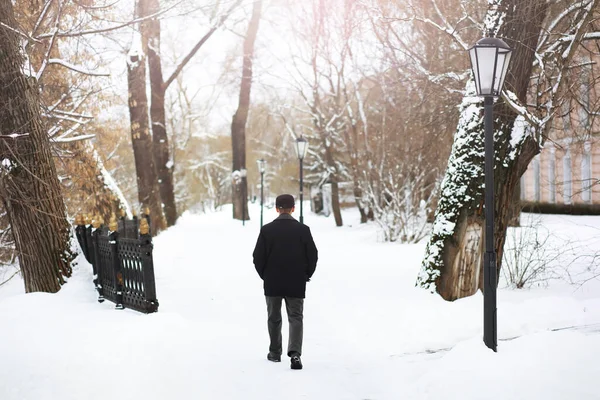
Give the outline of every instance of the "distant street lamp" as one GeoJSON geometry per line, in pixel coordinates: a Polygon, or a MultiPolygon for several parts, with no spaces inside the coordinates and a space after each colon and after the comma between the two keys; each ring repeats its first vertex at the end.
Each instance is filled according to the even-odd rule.
{"type": "Polygon", "coordinates": [[[488,37],[480,40],[469,50],[472,69],[475,80],[477,95],[484,97],[485,162],[485,243],[486,251],[484,257],[484,330],[483,339],[486,346],[496,352],[497,348],[497,303],[496,298],[497,278],[496,255],[494,244],[494,152],[493,129],[493,98],[500,96],[510,61],[512,49],[502,40],[494,37],[488,37]]]}
{"type": "Polygon", "coordinates": [[[260,216],[260,226],[262,229],[263,223],[263,215],[264,193],[264,176],[266,165],[266,160],[262,159],[258,159],[260,160],[257,160],[258,168],[261,178],[261,182],[260,186],[261,190],[260,196],[260,205],[261,209],[260,216]]]}
{"type": "Polygon", "coordinates": [[[297,154],[299,161],[299,170],[300,192],[300,217],[299,219],[300,223],[303,223],[303,160],[306,154],[308,146],[308,142],[302,137],[296,138],[296,148],[297,154]]]}

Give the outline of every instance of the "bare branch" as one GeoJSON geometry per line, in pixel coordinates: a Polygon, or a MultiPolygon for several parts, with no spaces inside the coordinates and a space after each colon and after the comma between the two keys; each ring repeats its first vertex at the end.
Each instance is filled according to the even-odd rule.
{"type": "Polygon", "coordinates": [[[166,90],[196,53],[203,45],[222,24],[226,21],[233,11],[234,9],[238,7],[242,0],[237,0],[219,19],[215,25],[205,34],[176,68],[171,75],[163,84],[163,89],[166,90]]]}
{"type": "Polygon", "coordinates": [[[50,5],[55,1],[53,0],[46,0],[46,2],[42,11],[39,16],[33,29],[31,35],[33,37],[41,25],[41,24],[46,16],[50,7],[50,5]]]}
{"type": "Polygon", "coordinates": [[[8,282],[22,270],[18,269],[17,271],[12,274],[9,278],[4,281],[0,283],[0,287],[1,286],[7,283],[8,282]]]}
{"type": "Polygon", "coordinates": [[[56,139],[52,139],[53,142],[58,143],[69,143],[79,141],[87,140],[95,137],[95,134],[79,135],[80,136],[68,137],[64,137],[68,135],[66,134],[56,139]]]}
{"type": "MultiPolygon", "coordinates": [[[[180,4],[184,0],[181,0],[170,7],[160,11],[148,16],[141,18],[137,18],[133,20],[118,24],[110,27],[86,30],[71,32],[60,32],[56,35],[61,38],[68,37],[76,37],[95,34],[104,33],[113,31],[129,26],[134,25],[143,21],[157,17],[166,13],[180,4]]],[[[46,33],[37,36],[34,40],[39,41],[41,39],[51,38],[54,33],[46,33]]]]}
{"type": "Polygon", "coordinates": [[[578,10],[582,8],[587,4],[584,0],[573,4],[568,7],[561,13],[551,22],[546,30],[546,32],[543,36],[539,42],[537,50],[538,52],[546,43],[550,35],[556,26],[565,18],[573,12],[578,10]]]}
{"type": "Polygon", "coordinates": [[[94,76],[110,76],[110,74],[105,72],[94,72],[87,70],[83,69],[82,67],[71,64],[63,60],[59,59],[49,59],[47,64],[49,65],[54,64],[60,65],[66,68],[71,70],[85,75],[94,76]]]}
{"type": "Polygon", "coordinates": [[[534,115],[527,111],[527,109],[520,101],[516,95],[512,92],[503,89],[501,96],[505,103],[518,115],[523,116],[528,123],[533,127],[537,128],[541,126],[542,122],[534,115]]]}
{"type": "Polygon", "coordinates": [[[24,33],[7,25],[2,22],[0,22],[0,27],[4,28],[24,38],[28,41],[33,41],[37,43],[41,43],[41,41],[31,37],[24,33]]]}
{"type": "MultiPolygon", "coordinates": [[[[55,21],[54,28],[54,32],[47,47],[47,50],[42,64],[36,75],[38,81],[40,80],[48,64],[49,57],[53,47],[56,40],[59,28],[60,9],[55,21]]],[[[51,1],[54,1],[50,0],[46,5],[47,8],[51,1]]],[[[48,11],[45,7],[44,12],[48,11]]]]}

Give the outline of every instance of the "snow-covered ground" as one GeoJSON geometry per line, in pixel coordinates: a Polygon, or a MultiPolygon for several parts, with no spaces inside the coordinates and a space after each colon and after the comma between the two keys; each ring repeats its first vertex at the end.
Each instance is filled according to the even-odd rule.
{"type": "MultiPolygon", "coordinates": [[[[252,220],[245,225],[231,219],[231,209],[204,215],[185,214],[176,225],[155,239],[155,260],[159,313],[144,315],[130,310],[118,311],[110,301],[99,305],[91,280],[91,266],[82,262],[68,284],[57,294],[21,294],[23,283],[15,279],[0,288],[0,400],[87,399],[229,399],[260,400],[307,399],[311,400],[456,399],[600,399],[596,380],[600,374],[600,280],[592,280],[580,287],[557,281],[546,287],[523,290],[501,289],[498,294],[499,353],[490,352],[482,342],[482,293],[451,303],[414,287],[425,243],[406,245],[377,242],[376,225],[358,225],[358,214],[350,210],[344,214],[346,226],[337,229],[331,219],[306,214],[305,222],[310,225],[319,250],[318,271],[308,285],[305,307],[304,371],[291,371],[287,360],[277,364],[267,361],[268,339],[262,283],[254,271],[251,255],[258,231],[258,208],[251,206],[252,220]]],[[[598,251],[600,217],[543,216],[541,220],[543,228],[589,245],[590,251],[598,251]]],[[[265,221],[275,218],[274,210],[265,210],[265,221]]]]}

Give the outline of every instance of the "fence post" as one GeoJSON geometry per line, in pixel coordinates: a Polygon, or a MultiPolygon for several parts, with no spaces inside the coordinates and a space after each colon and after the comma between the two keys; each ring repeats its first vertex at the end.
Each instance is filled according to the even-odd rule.
{"type": "Polygon", "coordinates": [[[94,219],[92,227],[93,227],[93,231],[90,229],[91,234],[90,241],[92,249],[93,249],[92,254],[92,264],[94,268],[94,281],[95,287],[98,293],[98,302],[101,303],[105,301],[102,283],[102,277],[106,272],[102,266],[98,244],[98,238],[101,232],[100,229],[102,222],[100,216],[94,219]]]}
{"type": "MultiPolygon", "coordinates": [[[[150,215],[150,211],[149,207],[145,207],[141,216],[141,218],[146,218],[147,222],[149,227],[148,234],[151,234],[151,228],[152,221],[150,215]]],[[[141,224],[141,221],[140,222],[141,224]]]]}
{"type": "Polygon", "coordinates": [[[90,264],[92,264],[93,271],[94,275],[97,275],[97,264],[95,261],[95,249],[92,240],[92,231],[93,225],[88,225],[84,227],[83,233],[85,245],[87,249],[87,253],[86,258],[90,264]]]}
{"type": "Polygon", "coordinates": [[[113,272],[114,274],[116,294],[115,309],[124,309],[123,300],[123,275],[120,261],[118,255],[118,240],[119,234],[118,229],[118,225],[115,214],[113,212],[109,225],[109,241],[111,252],[111,260],[113,272]]]}
{"type": "Polygon", "coordinates": [[[75,223],[76,227],[75,230],[76,236],[86,260],[91,263],[92,261],[89,252],[89,247],[86,236],[86,229],[85,222],[82,215],[78,214],[75,219],[75,223]]]}
{"type": "Polygon", "coordinates": [[[159,306],[156,295],[155,278],[153,264],[153,250],[152,237],[150,233],[150,228],[146,218],[141,218],[139,223],[140,241],[140,248],[142,264],[144,290],[147,312],[156,312],[159,306]]]}

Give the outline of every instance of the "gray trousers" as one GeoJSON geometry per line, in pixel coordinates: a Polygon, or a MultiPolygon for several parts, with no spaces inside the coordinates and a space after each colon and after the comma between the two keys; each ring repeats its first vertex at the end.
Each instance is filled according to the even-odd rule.
{"type": "Polygon", "coordinates": [[[303,305],[304,299],[300,298],[284,297],[274,297],[266,296],[267,309],[268,313],[268,329],[270,340],[269,352],[273,354],[282,355],[282,318],[281,311],[282,299],[285,299],[287,313],[289,325],[289,332],[288,349],[287,353],[290,357],[295,353],[300,356],[302,352],[303,330],[303,305]]]}

